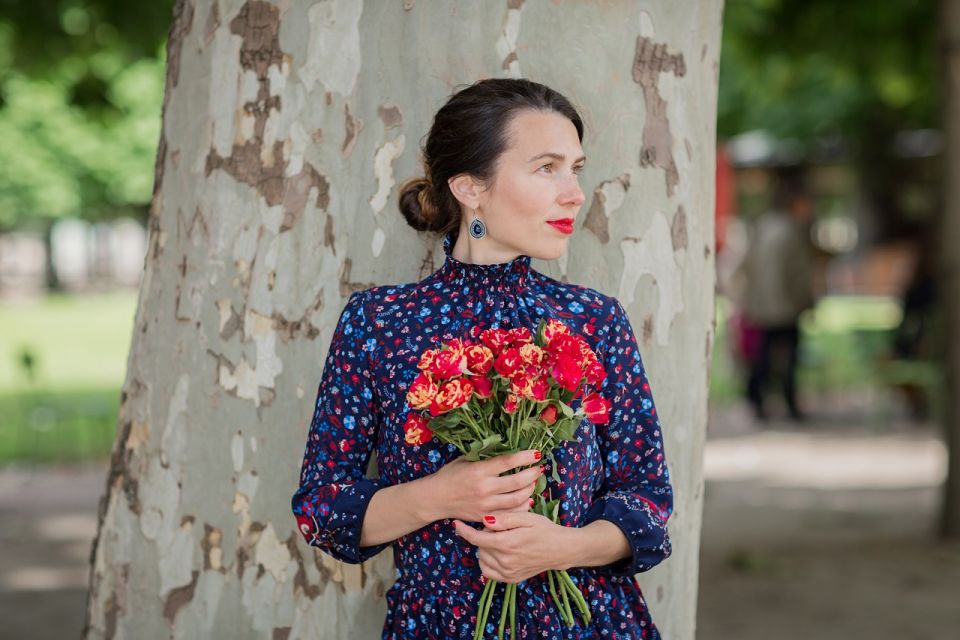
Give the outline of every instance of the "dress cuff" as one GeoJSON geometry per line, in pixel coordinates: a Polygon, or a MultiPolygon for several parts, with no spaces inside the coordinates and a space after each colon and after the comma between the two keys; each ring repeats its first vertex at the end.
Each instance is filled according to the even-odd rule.
{"type": "Polygon", "coordinates": [[[331,513],[325,524],[324,530],[319,537],[326,543],[318,545],[335,558],[351,564],[358,564],[378,554],[391,544],[387,542],[372,546],[360,547],[363,520],[371,499],[376,491],[387,486],[388,482],[378,479],[364,478],[342,484],[330,507],[331,513]]]}
{"type": "Polygon", "coordinates": [[[630,576],[650,569],[671,555],[672,549],[666,522],[649,502],[629,492],[611,492],[595,500],[585,515],[583,526],[600,519],[609,521],[617,525],[625,536],[632,550],[632,555],[609,564],[590,568],[598,573],[610,576],[630,576]]]}

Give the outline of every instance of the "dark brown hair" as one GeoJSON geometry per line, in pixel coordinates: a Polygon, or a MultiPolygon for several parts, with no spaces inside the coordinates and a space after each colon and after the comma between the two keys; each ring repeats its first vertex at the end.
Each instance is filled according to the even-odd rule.
{"type": "Polygon", "coordinates": [[[398,201],[400,211],[411,226],[419,231],[430,231],[443,235],[460,227],[461,209],[448,184],[450,178],[463,172],[483,182],[488,182],[494,175],[499,157],[507,148],[507,130],[513,116],[524,110],[555,112],[570,119],[575,126],[581,143],[583,138],[583,123],[577,111],[562,94],[544,85],[527,79],[505,78],[492,78],[478,81],[454,93],[437,112],[425,143],[420,149],[425,175],[407,180],[400,187],[398,201]]]}

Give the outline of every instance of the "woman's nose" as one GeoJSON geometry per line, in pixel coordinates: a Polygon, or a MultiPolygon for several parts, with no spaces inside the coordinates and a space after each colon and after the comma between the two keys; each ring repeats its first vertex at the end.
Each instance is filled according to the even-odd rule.
{"type": "Polygon", "coordinates": [[[577,177],[574,176],[571,183],[564,191],[562,195],[562,200],[563,204],[579,206],[585,201],[585,195],[579,184],[577,177]]]}

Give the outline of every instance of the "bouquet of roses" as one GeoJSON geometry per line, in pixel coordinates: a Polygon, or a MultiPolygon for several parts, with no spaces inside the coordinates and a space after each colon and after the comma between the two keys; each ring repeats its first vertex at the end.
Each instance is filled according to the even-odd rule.
{"type": "MultiPolygon", "coordinates": [[[[406,443],[417,446],[434,438],[454,445],[470,460],[475,461],[527,449],[538,449],[550,461],[552,480],[560,482],[553,450],[563,441],[571,440],[584,417],[599,425],[607,422],[610,403],[596,391],[605,378],[605,370],[586,341],[557,319],[540,320],[534,336],[528,328],[484,329],[475,341],[455,338],[422,354],[417,367],[422,371],[409,387],[406,399],[412,410],[404,426],[406,443]],[[575,412],[568,403],[582,395],[581,406],[575,412]]],[[[551,595],[568,627],[574,624],[572,601],[586,624],[591,617],[586,601],[565,570],[546,571],[551,595]]],[[[545,476],[539,477],[531,510],[558,523],[559,498],[553,499],[545,476]]],[[[497,637],[502,640],[506,617],[510,617],[510,638],[514,638],[516,611],[516,584],[506,584],[497,637]]],[[[492,600],[499,582],[488,580],[480,599],[474,639],[482,638],[492,600]]]]}

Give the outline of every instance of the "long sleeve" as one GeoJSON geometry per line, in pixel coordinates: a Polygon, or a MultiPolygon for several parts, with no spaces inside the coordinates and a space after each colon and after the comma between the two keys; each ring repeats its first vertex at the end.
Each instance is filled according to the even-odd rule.
{"type": "Polygon", "coordinates": [[[300,531],[308,543],[345,562],[356,564],[376,555],[390,543],[360,548],[361,531],[364,515],[374,492],[388,484],[378,479],[367,479],[365,474],[376,440],[379,424],[369,353],[377,343],[372,332],[372,320],[364,313],[366,296],[363,291],[351,294],[341,314],[330,344],[319,385],[314,412],[308,434],[298,488],[292,499],[292,508],[300,531]]]}
{"type": "Polygon", "coordinates": [[[608,423],[595,425],[599,449],[603,463],[603,482],[586,514],[584,525],[599,519],[609,520],[620,527],[632,547],[632,556],[594,569],[602,574],[626,576],[649,570],[671,554],[672,548],[666,524],[673,510],[673,494],[666,462],[660,423],[633,329],[619,300],[611,297],[606,316],[608,330],[600,348],[607,376],[599,392],[611,403],[608,423]]]}

